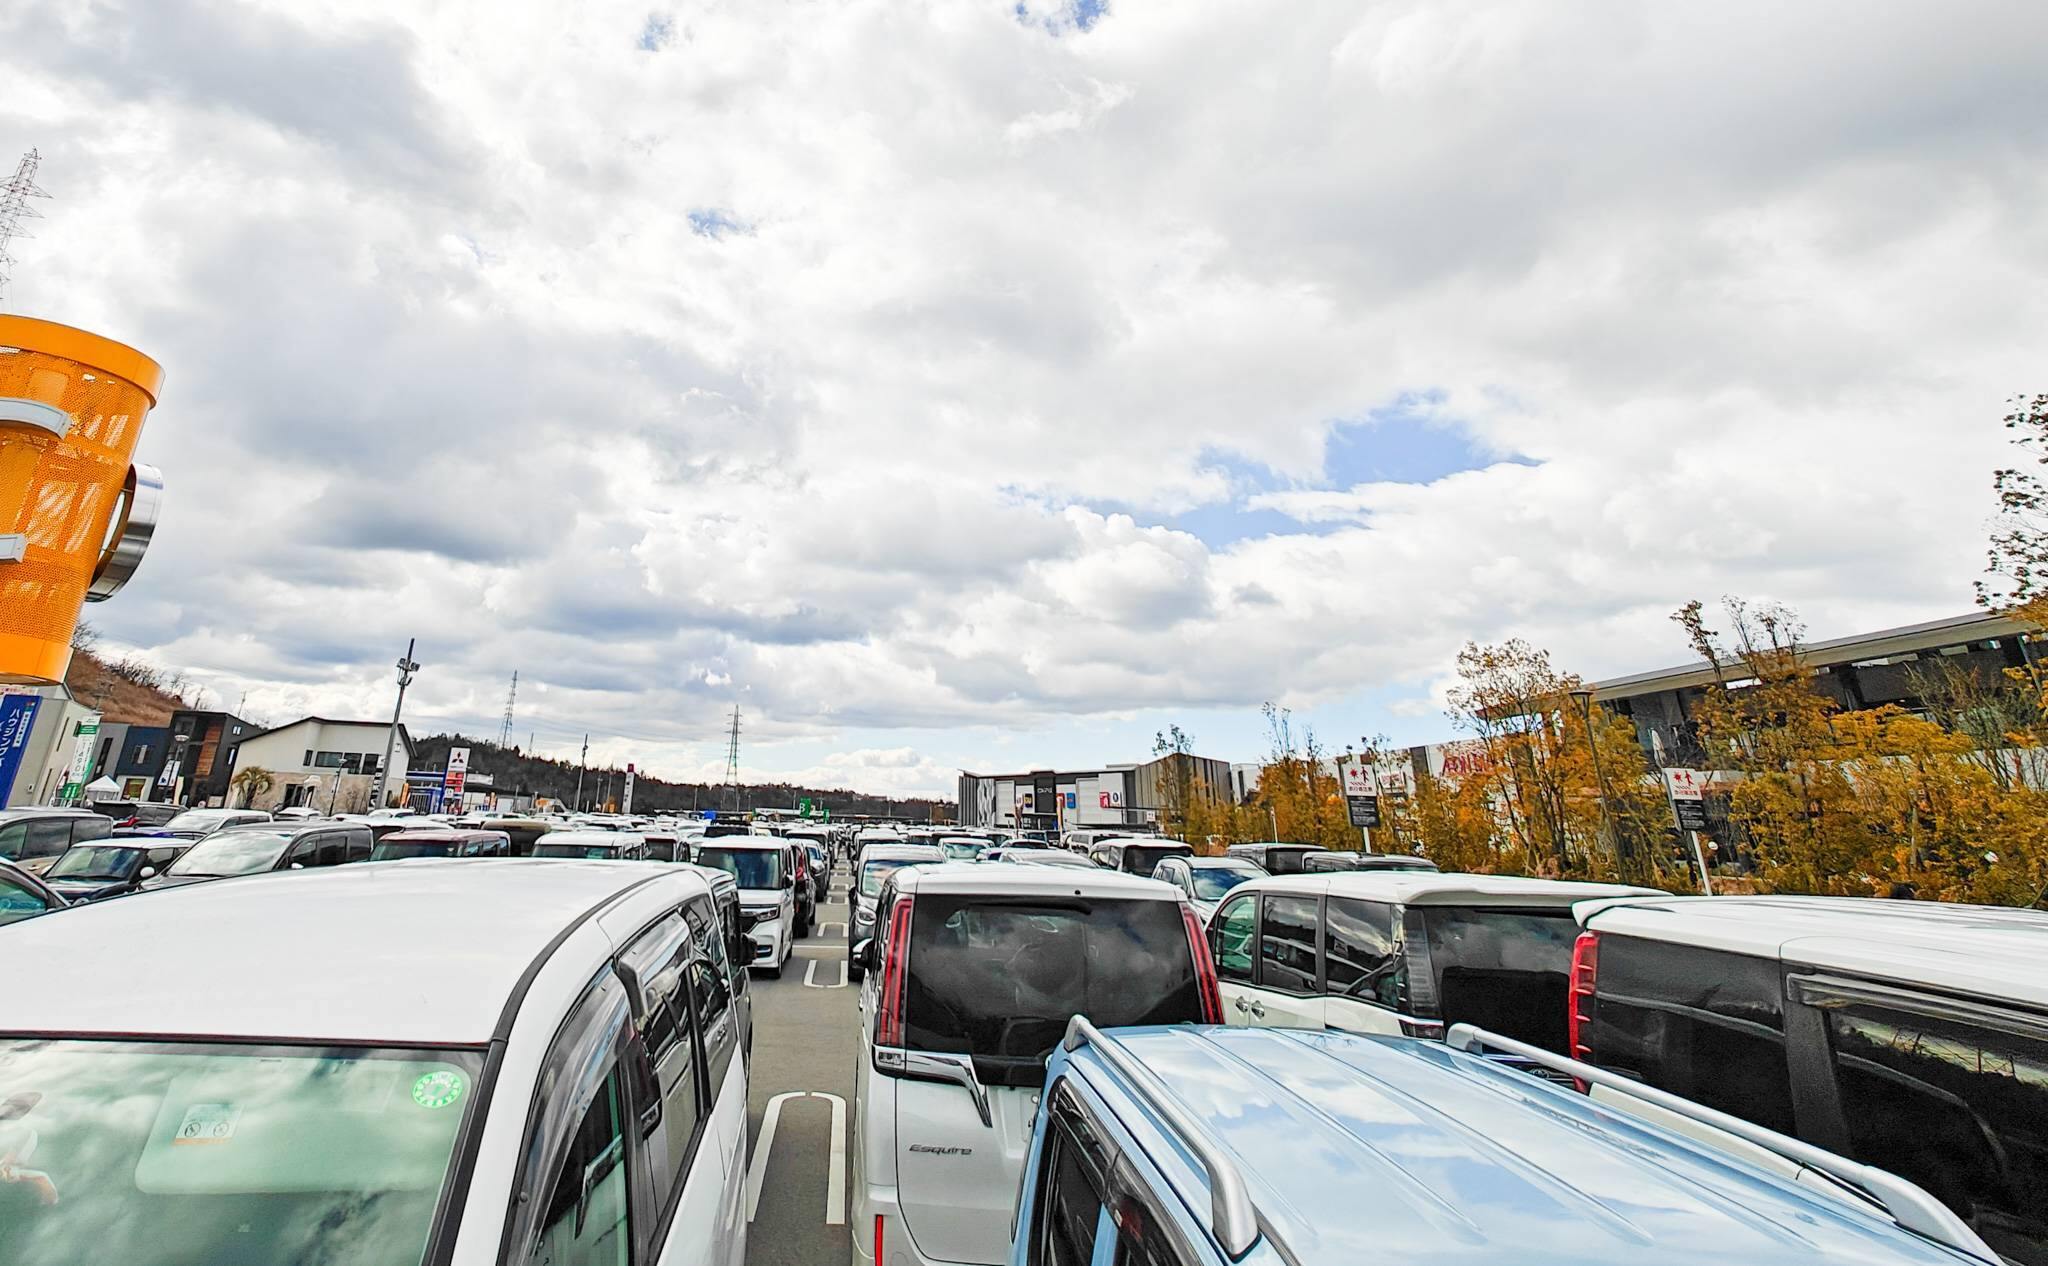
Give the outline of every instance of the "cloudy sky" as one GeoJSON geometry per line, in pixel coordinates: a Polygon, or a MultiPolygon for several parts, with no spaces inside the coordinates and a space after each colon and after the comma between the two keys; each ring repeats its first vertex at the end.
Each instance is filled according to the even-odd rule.
{"type": "Polygon", "coordinates": [[[168,367],[143,449],[171,486],[165,523],[135,583],[92,615],[112,642],[184,671],[259,720],[385,713],[405,638],[420,639],[411,724],[495,734],[510,673],[520,672],[518,739],[688,777],[722,773],[726,710],[745,709],[745,771],[896,791],[949,791],[955,771],[1142,759],[1154,729],[1178,720],[1209,755],[1256,757],[1261,700],[1282,700],[1333,739],[1445,737],[1440,695],[1461,642],[1526,636],[1591,678],[1683,660],[1671,609],[1728,592],[1794,604],[1822,637],[1968,610],[2009,394],[2047,388],[2048,5],[1718,4],[1152,0],[715,0],[679,4],[325,0],[17,0],[0,7],[0,159],[39,146],[48,202],[8,306],[129,340],[168,367]]]}

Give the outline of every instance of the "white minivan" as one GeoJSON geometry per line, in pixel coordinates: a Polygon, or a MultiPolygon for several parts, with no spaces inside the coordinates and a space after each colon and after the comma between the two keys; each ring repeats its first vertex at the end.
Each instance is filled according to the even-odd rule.
{"type": "Polygon", "coordinates": [[[6,928],[10,978],[0,1043],[0,1262],[379,1263],[385,1266],[531,1266],[628,1261],[660,1266],[744,1266],[747,1067],[724,967],[730,951],[706,877],[676,865],[426,859],[261,875],[97,903],[6,928]]]}
{"type": "Polygon", "coordinates": [[[1221,1007],[1199,922],[1178,890],[1158,881],[1094,869],[948,864],[906,867],[891,874],[880,893],[880,936],[856,947],[869,969],[860,999],[862,1021],[851,1154],[852,1243],[855,1266],[960,1263],[996,1266],[1008,1260],[1011,1220],[1049,1056],[1076,1014],[1108,1026],[1218,1022],[1221,1007]]]}
{"type": "Polygon", "coordinates": [[[1209,934],[1228,1023],[1258,1027],[1340,1029],[1358,1033],[1440,1038],[1451,1024],[1465,1023],[1565,1054],[1568,987],[1577,930],[1572,905],[1584,900],[1658,894],[1655,890],[1607,884],[1479,874],[1384,871],[1303,873],[1257,879],[1233,887],[1210,917],[1209,934]]]}
{"type": "Polygon", "coordinates": [[[793,952],[797,916],[795,879],[786,842],[773,836],[731,836],[709,838],[695,849],[694,864],[732,874],[739,887],[741,914],[753,924],[749,931],[756,947],[750,965],[779,977],[793,952]]]}

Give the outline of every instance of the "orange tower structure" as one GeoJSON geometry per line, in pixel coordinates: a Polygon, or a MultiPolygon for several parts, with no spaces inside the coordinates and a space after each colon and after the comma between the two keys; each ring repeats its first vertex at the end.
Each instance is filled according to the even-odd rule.
{"type": "Polygon", "coordinates": [[[163,492],[157,469],[132,461],[136,445],[162,383],[162,369],[153,359],[120,343],[80,329],[27,317],[0,315],[0,684],[54,684],[62,681],[83,603],[111,597],[134,572],[152,537],[163,492]]]}

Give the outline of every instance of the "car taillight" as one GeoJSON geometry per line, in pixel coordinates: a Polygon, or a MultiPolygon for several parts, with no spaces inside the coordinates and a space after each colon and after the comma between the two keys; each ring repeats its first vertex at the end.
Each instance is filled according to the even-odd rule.
{"type": "Polygon", "coordinates": [[[1208,948],[1206,934],[1191,905],[1182,903],[1181,911],[1195,967],[1203,1021],[1206,1025],[1224,1023],[1217,974],[1208,948]]]}
{"type": "Polygon", "coordinates": [[[913,898],[905,897],[897,902],[892,911],[886,937],[887,957],[884,963],[875,1043],[879,1047],[901,1047],[904,1042],[904,1001],[907,984],[908,939],[913,898]]]}
{"type": "Polygon", "coordinates": [[[883,1215],[877,1214],[875,1220],[873,1242],[873,1260],[877,1266],[882,1266],[884,1247],[884,1229],[885,1221],[883,1215]]]}
{"type": "Polygon", "coordinates": [[[1568,1041],[1572,1058],[1592,1063],[1591,1026],[1595,1017],[1599,939],[1597,933],[1587,931],[1579,934],[1574,943],[1571,966],[1568,1023],[1568,1041]]]}

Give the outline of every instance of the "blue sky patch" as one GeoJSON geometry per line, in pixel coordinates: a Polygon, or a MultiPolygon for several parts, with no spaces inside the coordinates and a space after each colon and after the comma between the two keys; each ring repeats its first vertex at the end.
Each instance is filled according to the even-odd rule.
{"type": "Polygon", "coordinates": [[[1050,15],[1041,16],[1033,10],[1041,7],[1024,0],[1018,0],[1013,9],[1014,14],[1020,22],[1040,25],[1051,34],[1058,35],[1068,27],[1084,32],[1088,31],[1109,12],[1109,0],[1069,0],[1050,15]]]}
{"type": "Polygon", "coordinates": [[[649,52],[658,52],[672,43],[674,35],[674,22],[670,16],[659,14],[648,14],[636,44],[637,49],[649,52]]]}
{"type": "Polygon", "coordinates": [[[751,226],[735,217],[728,211],[717,208],[695,208],[687,211],[687,218],[694,234],[714,239],[720,239],[733,234],[743,234],[751,232],[751,226]]]}

